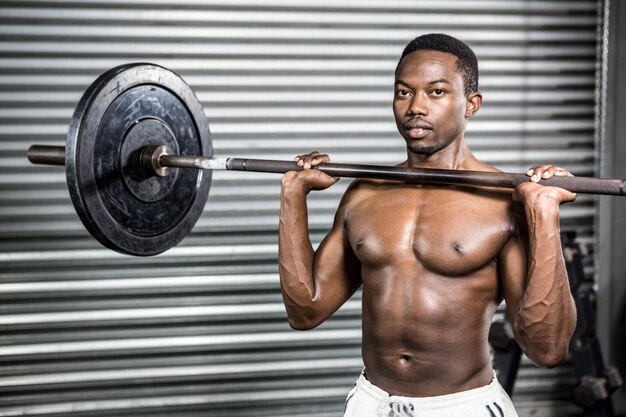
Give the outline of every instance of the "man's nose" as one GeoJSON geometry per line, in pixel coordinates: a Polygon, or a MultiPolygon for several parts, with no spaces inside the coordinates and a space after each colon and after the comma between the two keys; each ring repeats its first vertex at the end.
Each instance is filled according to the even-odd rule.
{"type": "Polygon", "coordinates": [[[428,115],[428,109],[426,99],[423,94],[419,93],[413,96],[409,108],[409,113],[412,115],[428,115]]]}

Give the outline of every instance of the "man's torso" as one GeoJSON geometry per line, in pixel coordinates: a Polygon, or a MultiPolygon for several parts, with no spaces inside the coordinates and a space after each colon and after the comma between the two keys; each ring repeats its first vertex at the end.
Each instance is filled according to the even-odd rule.
{"type": "Polygon", "coordinates": [[[492,377],[487,336],[494,312],[501,299],[497,257],[514,230],[509,192],[451,187],[434,187],[405,184],[393,184],[376,181],[362,181],[355,185],[346,215],[346,228],[352,249],[361,263],[361,276],[363,284],[363,357],[368,377],[373,383],[394,394],[410,396],[431,396],[469,389],[488,384],[492,377]]]}

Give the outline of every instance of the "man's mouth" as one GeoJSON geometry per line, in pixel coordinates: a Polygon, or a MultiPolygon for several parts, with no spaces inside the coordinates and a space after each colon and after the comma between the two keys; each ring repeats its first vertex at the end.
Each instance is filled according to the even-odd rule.
{"type": "Polygon", "coordinates": [[[409,121],[403,125],[404,130],[406,131],[411,138],[416,139],[421,139],[431,133],[433,129],[431,124],[420,121],[409,121]]]}

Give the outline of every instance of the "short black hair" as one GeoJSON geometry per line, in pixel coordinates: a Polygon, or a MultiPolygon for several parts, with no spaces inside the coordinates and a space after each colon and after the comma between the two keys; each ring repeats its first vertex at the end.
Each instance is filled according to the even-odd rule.
{"type": "Polygon", "coordinates": [[[463,42],[449,35],[436,33],[419,36],[414,39],[407,44],[398,62],[396,69],[396,73],[404,57],[413,52],[421,50],[429,50],[449,53],[457,57],[457,65],[459,70],[462,74],[464,82],[464,93],[467,94],[478,91],[478,64],[476,56],[470,47],[463,42]]]}

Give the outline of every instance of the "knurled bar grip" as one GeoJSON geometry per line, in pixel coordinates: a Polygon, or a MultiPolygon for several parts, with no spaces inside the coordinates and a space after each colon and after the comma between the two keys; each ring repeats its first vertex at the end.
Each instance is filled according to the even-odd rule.
{"type": "MultiPolygon", "coordinates": [[[[508,188],[514,188],[518,185],[529,180],[528,175],[499,172],[449,170],[352,164],[324,163],[313,168],[332,176],[341,177],[386,179],[413,182],[469,185],[508,188]]],[[[164,166],[185,168],[192,167],[200,169],[223,169],[241,171],[280,173],[291,171],[299,171],[303,169],[294,162],[289,161],[236,158],[221,158],[223,164],[214,162],[219,158],[167,155],[167,162],[164,166]]],[[[618,179],[583,177],[555,176],[548,179],[542,179],[539,184],[563,188],[575,193],[611,195],[621,196],[626,194],[626,180],[618,179]]],[[[34,145],[27,151],[28,159],[34,164],[65,165],[65,148],[61,146],[52,146],[34,145]]]]}
{"type": "MultiPolygon", "coordinates": [[[[338,177],[371,178],[397,180],[411,182],[450,184],[460,184],[506,188],[514,188],[521,183],[530,181],[526,174],[519,174],[499,172],[430,169],[393,166],[379,166],[351,164],[326,163],[313,167],[329,175],[338,177]]],[[[626,195],[626,180],[586,177],[554,176],[548,179],[542,179],[539,183],[546,186],[553,186],[563,188],[575,193],[614,195],[626,195]]],[[[291,170],[296,171],[303,169],[294,162],[267,160],[228,158],[226,166],[228,170],[283,173],[291,170]]]]}

